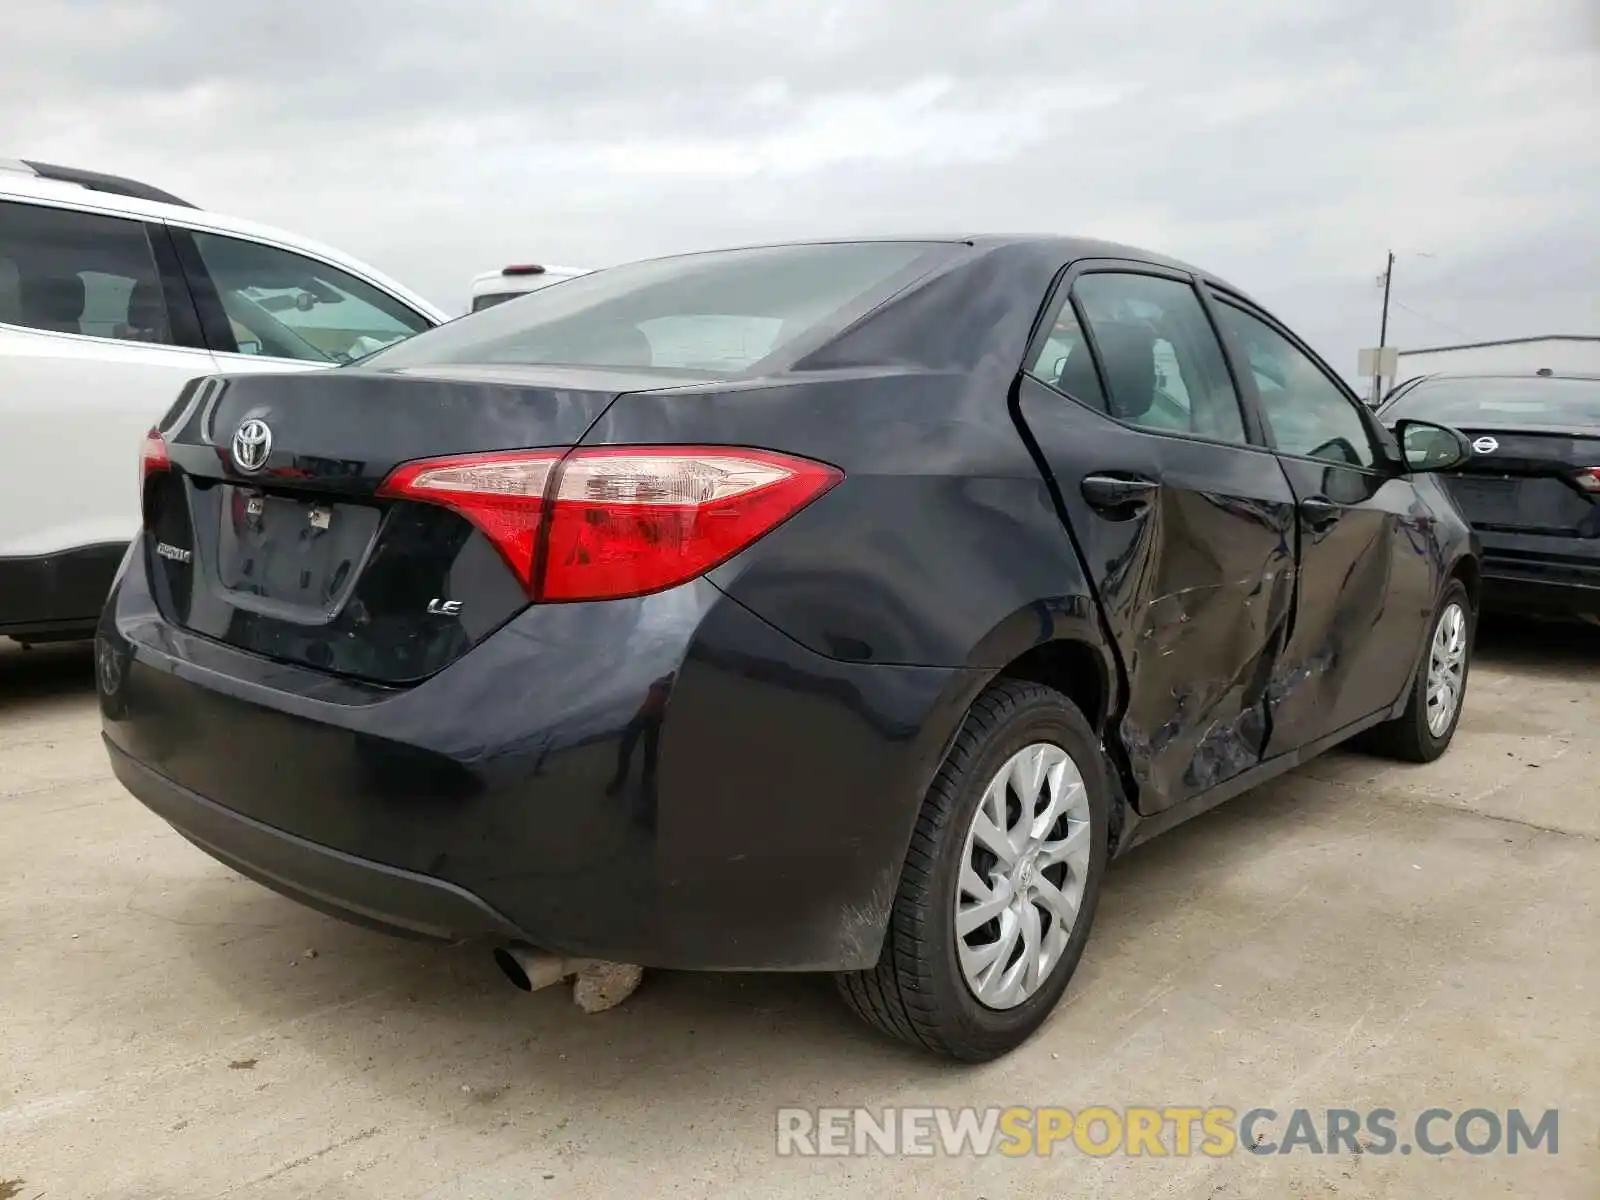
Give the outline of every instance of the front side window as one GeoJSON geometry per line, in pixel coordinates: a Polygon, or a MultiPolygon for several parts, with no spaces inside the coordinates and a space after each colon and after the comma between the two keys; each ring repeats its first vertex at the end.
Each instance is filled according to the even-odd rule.
{"type": "Polygon", "coordinates": [[[1196,293],[1188,283],[1168,278],[1128,273],[1093,273],[1082,276],[1072,288],[1088,322],[1108,388],[1109,415],[1138,426],[1244,444],[1247,440],[1238,399],[1220,345],[1196,293]]]}
{"type": "Polygon", "coordinates": [[[194,230],[192,236],[231,327],[236,345],[219,349],[313,362],[338,363],[351,362],[433,326],[429,319],[383,291],[325,263],[268,245],[194,230]]]}
{"type": "Polygon", "coordinates": [[[137,220],[0,200],[0,321],[42,330],[145,343],[172,344],[174,340],[162,286],[145,225],[137,220]]]}
{"type": "Polygon", "coordinates": [[[715,375],[736,375],[881,295],[929,268],[941,244],[887,241],[776,246],[695,254],[628,264],[562,281],[560,285],[532,291],[515,304],[496,306],[382,352],[367,364],[377,370],[443,365],[558,365],[617,368],[638,367],[687,370],[715,375]]]}
{"type": "Polygon", "coordinates": [[[1218,303],[1219,322],[1244,355],[1260,396],[1263,416],[1281,453],[1359,467],[1372,467],[1377,460],[1370,432],[1354,402],[1304,353],[1267,323],[1225,301],[1218,303]]]}

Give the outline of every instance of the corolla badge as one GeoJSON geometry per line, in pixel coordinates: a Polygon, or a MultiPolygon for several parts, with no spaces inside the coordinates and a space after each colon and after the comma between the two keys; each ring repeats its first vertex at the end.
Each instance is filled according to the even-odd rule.
{"type": "Polygon", "coordinates": [[[1472,443],[1472,449],[1478,454],[1490,454],[1499,449],[1499,442],[1493,437],[1485,436],[1477,439],[1472,443]]]}
{"type": "Polygon", "coordinates": [[[267,462],[271,453],[273,437],[270,427],[260,418],[249,418],[242,422],[237,429],[232,440],[232,457],[239,470],[249,473],[260,470],[267,462]]]}

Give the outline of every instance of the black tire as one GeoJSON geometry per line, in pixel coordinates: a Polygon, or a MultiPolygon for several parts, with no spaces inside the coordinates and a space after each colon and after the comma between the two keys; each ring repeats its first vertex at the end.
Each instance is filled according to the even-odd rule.
{"type": "Polygon", "coordinates": [[[1430,622],[1406,708],[1400,716],[1371,729],[1358,740],[1358,745],[1371,752],[1406,762],[1427,763],[1438,759],[1450,745],[1464,708],[1476,631],[1476,615],[1464,584],[1459,580],[1452,580],[1443,593],[1430,622]],[[1452,604],[1461,607],[1466,623],[1466,652],[1462,668],[1461,691],[1449,723],[1440,735],[1433,735],[1427,720],[1427,679],[1434,638],[1441,620],[1452,604]]]}
{"type": "Polygon", "coordinates": [[[1104,754],[1088,722],[1065,696],[1038,683],[999,679],[977,698],[924,800],[903,870],[879,962],[873,969],[839,974],[835,979],[845,1002],[870,1024],[892,1036],[952,1059],[973,1063],[989,1061],[1020,1046],[1043,1024],[1067,987],[1087,943],[1107,862],[1109,790],[1104,754]],[[990,780],[1017,751],[1040,740],[1057,744],[1071,756],[1082,775],[1089,804],[1091,846],[1079,914],[1056,966],[1032,996],[1014,1008],[997,1011],[978,1002],[964,980],[956,951],[953,906],[968,830],[990,780]]]}

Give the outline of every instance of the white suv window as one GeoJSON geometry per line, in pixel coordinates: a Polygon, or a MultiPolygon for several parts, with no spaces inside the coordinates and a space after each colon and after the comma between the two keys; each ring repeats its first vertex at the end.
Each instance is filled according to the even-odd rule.
{"type": "Polygon", "coordinates": [[[268,245],[194,230],[192,236],[233,330],[238,352],[319,362],[349,362],[431,327],[433,322],[388,294],[328,264],[268,245]]]}
{"type": "Polygon", "coordinates": [[[66,209],[0,200],[0,320],[30,328],[120,340],[173,344],[171,328],[161,282],[143,222],[66,209]]]}

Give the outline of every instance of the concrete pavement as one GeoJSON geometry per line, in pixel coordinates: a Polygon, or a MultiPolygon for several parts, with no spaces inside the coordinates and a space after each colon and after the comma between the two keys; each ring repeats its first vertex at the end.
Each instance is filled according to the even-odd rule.
{"type": "Polygon", "coordinates": [[[621,1009],[586,1017],[557,991],[528,996],[510,989],[486,956],[392,941],[304,910],[214,864],[120,790],[100,748],[86,651],[0,649],[0,930],[0,1198],[302,1197],[469,1200],[509,1197],[1063,1197],[1572,1197],[1600,1197],[1600,738],[1600,632],[1487,629],[1482,638],[1457,743],[1443,761],[1417,769],[1339,751],[1139,849],[1113,871],[1085,960],[1063,1006],[1037,1039],[1010,1059],[975,1070],[946,1066],[879,1039],[851,1020],[820,978],[656,975],[621,1009]],[[1077,1110],[1092,1104],[1397,1109],[1401,1131],[1425,1108],[1561,1109],[1558,1154],[1088,1157],[792,1159],[773,1153],[778,1106],[1061,1105],[1077,1110]]]}

